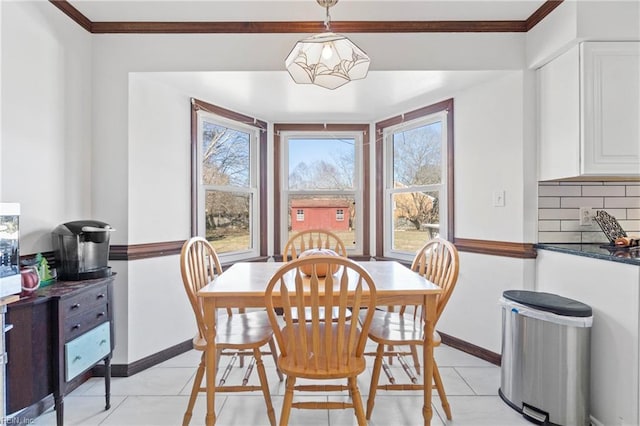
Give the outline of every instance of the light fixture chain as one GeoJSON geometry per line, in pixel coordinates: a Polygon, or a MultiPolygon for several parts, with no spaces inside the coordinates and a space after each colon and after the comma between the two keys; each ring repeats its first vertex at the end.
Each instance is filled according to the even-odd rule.
{"type": "Polygon", "coordinates": [[[328,33],[330,30],[330,23],[331,19],[329,11],[329,7],[327,4],[326,9],[326,14],[324,22],[325,28],[328,33]]]}
{"type": "Polygon", "coordinates": [[[337,4],[338,0],[316,0],[318,4],[326,9],[326,14],[324,22],[325,27],[326,31],[330,31],[330,25],[331,19],[329,11],[329,8],[337,4]]]}

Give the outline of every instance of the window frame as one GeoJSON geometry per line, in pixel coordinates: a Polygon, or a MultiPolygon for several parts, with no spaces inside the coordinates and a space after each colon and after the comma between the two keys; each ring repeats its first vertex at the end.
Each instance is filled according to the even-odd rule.
{"type": "MultiPolygon", "coordinates": [[[[222,263],[231,263],[235,261],[253,259],[267,256],[267,248],[266,229],[267,225],[266,210],[266,172],[267,168],[266,141],[266,122],[192,98],[191,103],[191,236],[204,235],[204,187],[201,180],[201,122],[205,118],[214,123],[244,132],[250,133],[250,188],[238,187],[218,188],[224,191],[243,193],[250,193],[254,199],[251,213],[250,236],[252,243],[252,249],[218,254],[222,263]]],[[[213,190],[216,186],[211,185],[213,190]]]]}
{"type": "MultiPolygon", "coordinates": [[[[376,233],[379,237],[376,241],[376,258],[382,259],[387,258],[408,261],[412,260],[414,254],[393,250],[392,228],[392,194],[404,191],[391,191],[388,187],[389,177],[393,169],[393,154],[390,150],[390,140],[395,131],[419,127],[438,120],[433,118],[445,117],[446,121],[443,126],[444,138],[444,145],[442,151],[443,170],[442,181],[438,186],[442,186],[441,199],[441,223],[442,227],[441,236],[450,241],[454,241],[454,144],[453,125],[454,121],[453,106],[453,98],[387,119],[376,124],[376,196],[378,201],[376,207],[376,233]]],[[[411,187],[410,192],[428,190],[430,186],[411,187]]]]}
{"type": "MultiPolygon", "coordinates": [[[[350,257],[358,259],[368,259],[370,255],[370,241],[369,237],[370,221],[370,171],[369,124],[283,124],[275,123],[274,128],[274,196],[275,200],[274,219],[274,254],[277,258],[281,257],[281,252],[287,229],[284,214],[288,214],[286,197],[291,193],[296,194],[301,194],[305,191],[295,191],[289,192],[285,185],[287,181],[284,175],[289,167],[282,164],[288,158],[287,147],[287,137],[334,137],[337,133],[352,137],[356,136],[356,143],[360,143],[360,148],[356,150],[356,168],[358,175],[359,188],[354,189],[356,205],[363,206],[358,212],[359,225],[356,229],[356,249],[350,249],[350,257]]],[[[330,195],[331,191],[314,191],[314,193],[325,195],[330,195]]]]}

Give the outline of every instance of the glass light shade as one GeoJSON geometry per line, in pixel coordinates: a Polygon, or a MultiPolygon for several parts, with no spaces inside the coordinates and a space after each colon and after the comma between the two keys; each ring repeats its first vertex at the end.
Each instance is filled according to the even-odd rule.
{"type": "Polygon", "coordinates": [[[366,53],[344,36],[329,32],[317,34],[297,42],[285,61],[286,68],[295,82],[301,84],[313,84],[330,89],[335,89],[353,80],[365,78],[368,72],[370,60],[366,53]]]}

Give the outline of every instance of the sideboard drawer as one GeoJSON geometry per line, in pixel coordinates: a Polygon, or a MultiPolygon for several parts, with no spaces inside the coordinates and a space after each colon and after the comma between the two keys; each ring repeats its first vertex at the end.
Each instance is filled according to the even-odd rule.
{"type": "Polygon", "coordinates": [[[106,322],[65,344],[65,380],[69,381],[97,363],[111,352],[110,331],[110,323],[106,322]]]}
{"type": "Polygon", "coordinates": [[[106,284],[104,285],[96,286],[86,291],[84,291],[79,294],[62,300],[60,308],[63,316],[67,317],[72,316],[81,312],[86,312],[86,309],[95,305],[107,302],[108,296],[108,289],[106,284]]]}
{"type": "Polygon", "coordinates": [[[64,338],[65,342],[68,342],[88,331],[100,324],[109,320],[108,306],[105,299],[104,303],[85,309],[84,311],[70,317],[65,318],[64,323],[64,338]]]}

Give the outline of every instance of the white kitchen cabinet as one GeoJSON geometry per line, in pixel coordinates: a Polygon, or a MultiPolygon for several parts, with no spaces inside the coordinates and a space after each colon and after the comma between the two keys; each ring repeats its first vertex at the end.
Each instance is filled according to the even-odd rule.
{"type": "Polygon", "coordinates": [[[539,69],[539,180],[551,180],[584,176],[639,176],[640,171],[640,42],[582,42],[539,69]]]}

